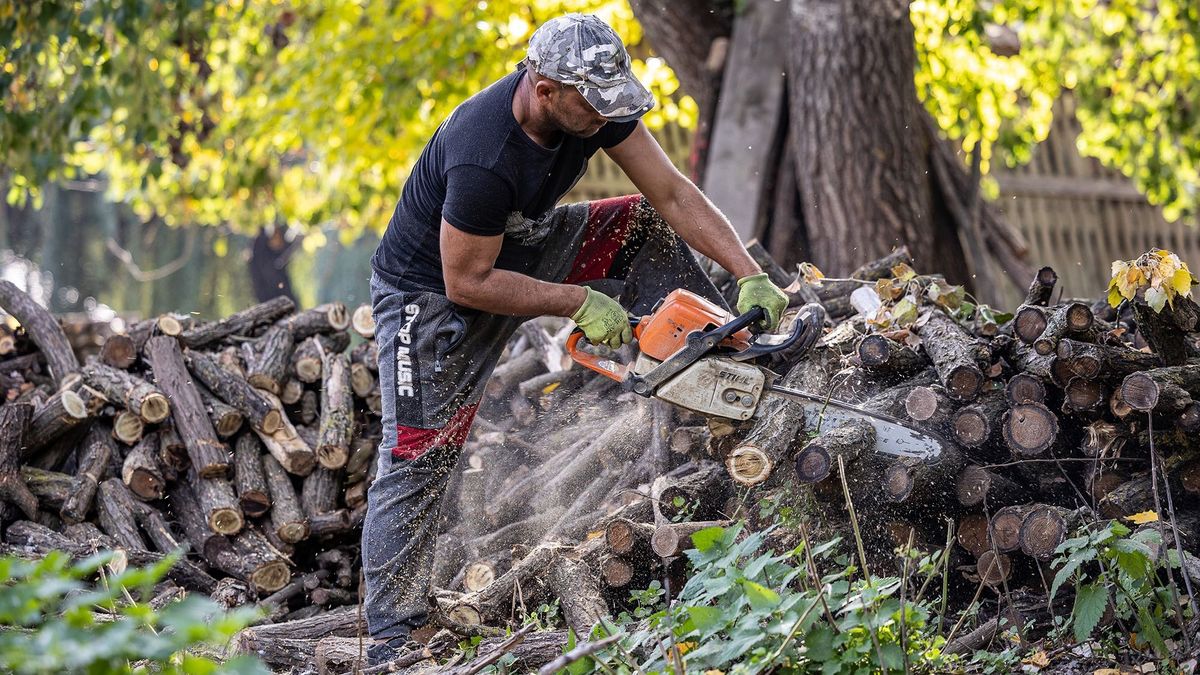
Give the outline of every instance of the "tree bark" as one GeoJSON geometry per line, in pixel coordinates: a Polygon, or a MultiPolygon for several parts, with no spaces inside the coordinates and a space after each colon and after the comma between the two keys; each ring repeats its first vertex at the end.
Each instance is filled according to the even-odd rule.
{"type": "Polygon", "coordinates": [[[200,396],[185,365],[179,345],[175,338],[164,336],[149,338],[144,349],[145,357],[153,370],[156,383],[171,398],[174,424],[186,446],[191,463],[200,476],[226,476],[230,467],[225,446],[218,439],[200,396]]]}
{"type": "Polygon", "coordinates": [[[267,513],[271,505],[267,483],[262,463],[263,453],[261,442],[253,434],[244,434],[237,439],[234,448],[234,474],[239,503],[244,514],[250,517],[257,518],[267,513]]]}
{"type": "Polygon", "coordinates": [[[0,502],[0,521],[8,522],[12,512],[8,505],[16,505],[29,520],[37,517],[38,501],[25,484],[20,469],[23,440],[31,418],[32,405],[24,403],[12,403],[0,407],[0,502]]]}
{"type": "Polygon", "coordinates": [[[30,296],[7,280],[0,280],[0,307],[17,319],[30,338],[38,347],[46,361],[56,386],[61,387],[69,381],[69,376],[79,371],[79,363],[59,323],[47,310],[36,303],[30,296]]]}

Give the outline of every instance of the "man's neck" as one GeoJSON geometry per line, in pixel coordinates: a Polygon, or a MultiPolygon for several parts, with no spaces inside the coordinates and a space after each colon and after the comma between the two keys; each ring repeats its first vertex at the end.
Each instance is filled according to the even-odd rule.
{"type": "Polygon", "coordinates": [[[534,88],[534,81],[532,75],[527,71],[515,91],[512,104],[512,111],[515,119],[529,138],[543,147],[552,148],[557,145],[561,137],[561,132],[537,104],[534,88]]]}

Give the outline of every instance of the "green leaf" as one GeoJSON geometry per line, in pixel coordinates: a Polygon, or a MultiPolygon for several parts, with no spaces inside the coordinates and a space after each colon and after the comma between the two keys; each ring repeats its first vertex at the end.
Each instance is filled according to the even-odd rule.
{"type": "Polygon", "coordinates": [[[704,635],[725,624],[724,613],[720,608],[704,606],[687,606],[686,610],[688,618],[683,627],[684,634],[695,632],[704,635]]]}
{"type": "Polygon", "coordinates": [[[1095,559],[1097,552],[1095,548],[1084,548],[1076,551],[1068,557],[1064,566],[1057,572],[1052,584],[1050,592],[1051,598],[1055,597],[1057,591],[1083,563],[1095,559]]]}
{"type": "Polygon", "coordinates": [[[1077,589],[1073,614],[1073,625],[1075,638],[1079,643],[1087,640],[1103,615],[1108,602],[1108,589],[1099,583],[1083,585],[1077,589]]]}
{"type": "Polygon", "coordinates": [[[747,598],[751,605],[755,610],[762,611],[770,610],[779,605],[781,598],[778,593],[760,584],[750,580],[742,580],[741,584],[745,590],[747,598]]]}
{"type": "Polygon", "coordinates": [[[724,527],[716,526],[699,530],[692,534],[692,541],[696,548],[701,552],[707,552],[715,546],[721,539],[725,531],[724,527]]]}
{"type": "Polygon", "coordinates": [[[1164,657],[1168,656],[1170,652],[1153,617],[1150,613],[1148,608],[1143,606],[1138,608],[1138,626],[1142,636],[1147,642],[1153,646],[1155,650],[1160,656],[1164,657]]]}

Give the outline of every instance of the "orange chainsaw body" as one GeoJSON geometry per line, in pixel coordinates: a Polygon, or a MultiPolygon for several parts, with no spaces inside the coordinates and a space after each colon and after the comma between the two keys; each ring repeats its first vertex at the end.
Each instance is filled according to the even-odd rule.
{"type": "MultiPolygon", "coordinates": [[[[715,304],[696,294],[684,289],[678,289],[669,293],[651,314],[641,319],[635,329],[640,352],[659,361],[664,361],[687,345],[687,336],[694,331],[707,331],[729,323],[735,317],[715,304]]],[[[753,335],[744,328],[720,344],[739,352],[748,348],[753,335]]]]}

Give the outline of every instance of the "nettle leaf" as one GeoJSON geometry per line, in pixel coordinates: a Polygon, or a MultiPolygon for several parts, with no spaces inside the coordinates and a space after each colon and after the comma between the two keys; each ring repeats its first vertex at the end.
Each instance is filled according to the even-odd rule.
{"type": "Polygon", "coordinates": [[[1138,608],[1137,614],[1138,618],[1138,626],[1142,636],[1155,650],[1161,656],[1167,656],[1170,652],[1158,628],[1158,625],[1151,614],[1148,608],[1143,606],[1138,608]]]}
{"type": "Polygon", "coordinates": [[[1079,568],[1084,563],[1095,559],[1097,555],[1097,549],[1090,547],[1077,550],[1068,556],[1062,568],[1057,572],[1052,584],[1050,592],[1051,598],[1055,597],[1057,591],[1079,568]]]}
{"type": "Polygon", "coordinates": [[[1077,590],[1073,612],[1074,622],[1074,634],[1077,642],[1084,642],[1089,637],[1103,615],[1108,602],[1108,589],[1100,583],[1081,585],[1077,590]]]}
{"type": "Polygon", "coordinates": [[[727,622],[723,610],[717,607],[701,606],[689,606],[685,608],[688,618],[683,625],[684,634],[695,632],[701,635],[709,634],[724,626],[727,622]]]}
{"type": "Polygon", "coordinates": [[[722,536],[725,532],[725,528],[717,526],[702,529],[692,534],[692,541],[696,549],[702,552],[707,552],[715,546],[717,542],[721,540],[722,536]]]}
{"type": "Polygon", "coordinates": [[[1113,543],[1112,547],[1116,564],[1121,571],[1133,578],[1138,579],[1146,577],[1150,572],[1151,562],[1153,555],[1149,545],[1133,539],[1121,539],[1113,543]]]}
{"type": "Polygon", "coordinates": [[[743,579],[741,583],[752,608],[758,611],[768,611],[778,606],[781,601],[781,596],[776,592],[756,582],[743,579]]]}

